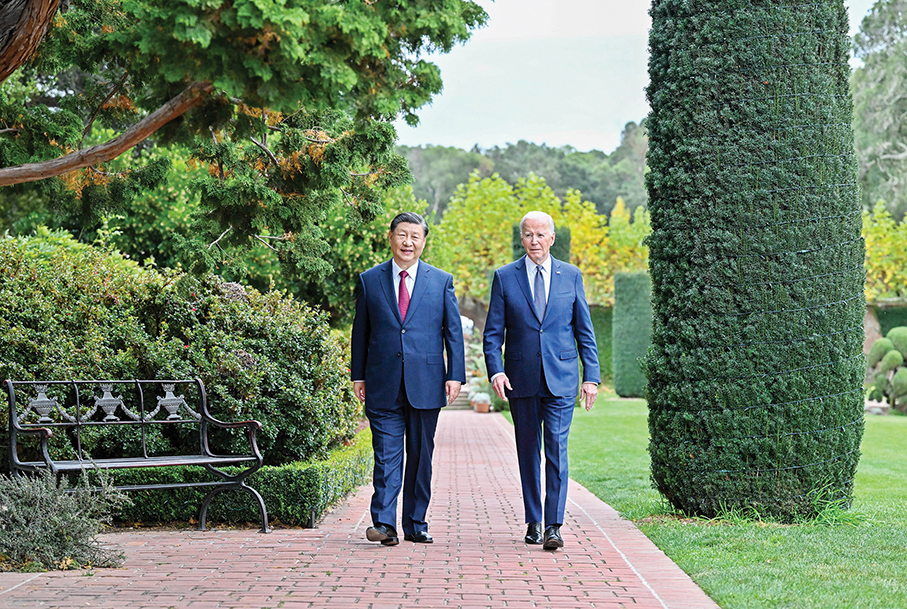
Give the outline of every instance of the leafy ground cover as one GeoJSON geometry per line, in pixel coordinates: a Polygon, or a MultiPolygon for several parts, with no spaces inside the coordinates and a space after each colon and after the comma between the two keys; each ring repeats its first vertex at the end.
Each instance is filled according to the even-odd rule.
{"type": "Polygon", "coordinates": [[[833,524],[780,525],[733,517],[716,521],[689,519],[672,514],[649,483],[647,410],[645,402],[603,395],[590,413],[577,408],[570,438],[570,476],[636,523],[643,532],[699,584],[723,609],[762,608],[884,608],[907,607],[906,548],[907,544],[907,462],[902,458],[907,442],[907,416],[867,417],[852,509],[828,513],[833,524]]]}

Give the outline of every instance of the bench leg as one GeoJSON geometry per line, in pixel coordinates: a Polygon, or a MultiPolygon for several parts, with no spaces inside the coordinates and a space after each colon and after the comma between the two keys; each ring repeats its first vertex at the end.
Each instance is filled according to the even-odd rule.
{"type": "Polygon", "coordinates": [[[216,487],[207,494],[200,509],[199,513],[197,530],[202,531],[206,530],[206,518],[209,505],[214,496],[221,492],[228,490],[243,490],[249,492],[257,501],[259,508],[262,526],[259,533],[270,533],[271,531],[268,525],[268,519],[266,507],[263,499],[259,493],[253,488],[249,487],[243,483],[238,486],[230,486],[216,487]]]}

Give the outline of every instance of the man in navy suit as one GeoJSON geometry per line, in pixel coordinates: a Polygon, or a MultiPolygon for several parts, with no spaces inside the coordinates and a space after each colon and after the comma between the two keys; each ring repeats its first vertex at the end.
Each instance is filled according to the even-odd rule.
{"type": "Polygon", "coordinates": [[[402,524],[405,540],[420,543],[432,543],[426,518],[430,495],[434,436],[440,410],[456,398],[465,379],[464,345],[459,311],[451,275],[419,260],[430,228],[419,214],[405,212],[393,218],[388,235],[393,257],[360,275],[351,342],[351,373],[356,396],[363,401],[372,432],[374,456],[373,493],[370,510],[373,524],[366,532],[366,539],[388,545],[397,545],[396,516],[398,494],[403,491],[402,524]]]}
{"type": "Polygon", "coordinates": [[[589,410],[596,399],[600,377],[597,348],[589,310],[585,297],[581,273],[577,267],[550,257],[549,250],[555,240],[554,223],[548,214],[535,211],[527,214],[520,223],[521,241],[527,253],[524,257],[497,270],[494,276],[484,335],[484,348],[487,371],[495,394],[511,404],[527,528],[525,542],[553,550],[564,546],[559,527],[563,524],[568,482],[567,441],[579,384],[579,361],[583,364],[582,394],[585,407],[589,410]],[[546,489],[543,513],[540,476],[542,436],[544,440],[546,489]],[[542,519],[546,527],[542,535],[542,519]]]}

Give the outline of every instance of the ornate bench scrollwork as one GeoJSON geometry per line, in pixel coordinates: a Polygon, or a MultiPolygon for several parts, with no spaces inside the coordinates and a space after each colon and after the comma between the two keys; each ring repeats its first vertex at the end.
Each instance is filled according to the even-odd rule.
{"type": "Polygon", "coordinates": [[[198,529],[204,530],[208,507],[213,497],[226,490],[240,490],[252,495],[259,507],[263,532],[269,532],[266,507],[260,493],[245,484],[246,478],[262,466],[263,458],[258,448],[256,435],[262,424],[256,421],[226,422],[216,419],[208,412],[206,388],[200,379],[183,380],[131,380],[5,381],[9,404],[9,458],[12,475],[18,475],[48,469],[56,474],[77,473],[92,469],[114,469],[183,466],[201,466],[216,479],[188,482],[119,486],[124,490],[137,490],[194,487],[210,487],[199,510],[198,529]],[[155,454],[153,438],[161,438],[161,428],[167,426],[188,426],[194,429],[197,444],[182,454],[155,454]],[[117,434],[132,434],[138,446],[134,454],[92,456],[91,449],[103,428],[117,429],[117,434]],[[209,429],[242,429],[248,440],[248,454],[215,454],[209,446],[209,429]],[[157,401],[153,410],[145,411],[145,395],[154,395],[157,401]],[[26,437],[37,438],[29,442],[18,442],[26,437]],[[25,407],[19,407],[16,399],[21,399],[25,407]],[[92,397],[90,408],[84,401],[92,397]],[[230,465],[235,473],[225,471],[230,465]]]}

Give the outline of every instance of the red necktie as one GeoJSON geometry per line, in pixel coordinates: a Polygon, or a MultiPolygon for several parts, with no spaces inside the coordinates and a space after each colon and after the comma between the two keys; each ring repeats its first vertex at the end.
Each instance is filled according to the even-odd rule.
{"type": "Polygon", "coordinates": [[[406,278],[408,274],[406,270],[400,272],[399,297],[399,308],[401,320],[404,320],[410,303],[410,296],[406,284],[406,278]]]}

